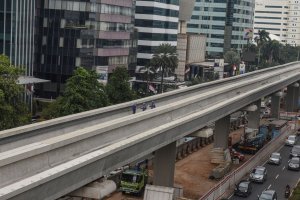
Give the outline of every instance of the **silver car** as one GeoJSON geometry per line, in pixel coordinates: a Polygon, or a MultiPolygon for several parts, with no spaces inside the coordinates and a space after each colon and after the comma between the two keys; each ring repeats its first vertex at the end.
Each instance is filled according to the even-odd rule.
{"type": "Polygon", "coordinates": [[[268,162],[269,164],[273,164],[280,165],[281,163],[282,158],[281,157],[280,153],[275,152],[271,154],[269,159],[268,162]]]}
{"type": "Polygon", "coordinates": [[[265,167],[263,166],[256,166],[258,167],[254,168],[250,174],[250,180],[254,182],[257,182],[262,183],[266,180],[267,176],[267,171],[265,167]]]}
{"type": "Polygon", "coordinates": [[[296,135],[292,135],[288,136],[288,138],[286,140],[285,145],[292,146],[296,143],[296,135]]]}

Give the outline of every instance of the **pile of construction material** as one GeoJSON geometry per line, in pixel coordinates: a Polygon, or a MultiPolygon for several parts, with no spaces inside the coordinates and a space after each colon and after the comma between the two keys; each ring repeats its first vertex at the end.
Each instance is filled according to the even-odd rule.
{"type": "Polygon", "coordinates": [[[210,178],[217,179],[219,179],[225,176],[225,174],[229,172],[230,168],[232,163],[229,149],[224,150],[223,148],[213,148],[211,152],[211,163],[218,164],[220,164],[215,168],[213,169],[210,178]]]}
{"type": "Polygon", "coordinates": [[[211,151],[211,163],[216,164],[220,164],[225,163],[225,158],[224,149],[222,148],[213,148],[211,151]]]}

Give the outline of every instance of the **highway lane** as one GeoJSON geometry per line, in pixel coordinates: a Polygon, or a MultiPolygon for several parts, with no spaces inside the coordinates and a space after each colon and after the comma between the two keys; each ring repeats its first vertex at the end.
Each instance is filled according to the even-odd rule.
{"type": "MultiPolygon", "coordinates": [[[[246,198],[234,196],[231,197],[230,200],[239,200],[246,199],[253,200],[257,199],[257,195],[260,195],[263,190],[268,189],[272,189],[276,191],[277,193],[278,199],[276,200],[285,200],[284,195],[285,187],[288,183],[291,187],[294,187],[300,177],[300,172],[296,171],[292,171],[287,169],[288,166],[289,154],[292,147],[284,146],[278,151],[281,153],[282,158],[282,162],[280,166],[267,164],[263,165],[266,166],[267,170],[267,179],[263,184],[259,183],[253,183],[252,186],[252,192],[250,196],[246,198]]],[[[297,145],[298,144],[300,144],[300,141],[298,137],[297,145]]],[[[247,179],[248,177],[244,178],[247,179]]]]}

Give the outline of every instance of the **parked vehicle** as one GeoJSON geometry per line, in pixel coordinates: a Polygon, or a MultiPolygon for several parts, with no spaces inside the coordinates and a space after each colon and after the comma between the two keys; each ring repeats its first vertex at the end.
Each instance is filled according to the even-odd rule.
{"type": "Polygon", "coordinates": [[[290,158],[295,157],[300,157],[300,145],[294,145],[290,153],[290,158]]]}
{"type": "Polygon", "coordinates": [[[241,142],[239,143],[238,148],[240,150],[244,152],[254,154],[261,148],[262,148],[266,140],[266,136],[264,132],[259,132],[258,129],[254,129],[246,128],[241,142]]]}
{"type": "Polygon", "coordinates": [[[230,150],[231,158],[234,159],[238,159],[240,161],[244,161],[245,159],[245,155],[237,151],[233,148],[229,148],[230,150]]]}
{"type": "Polygon", "coordinates": [[[247,197],[251,194],[252,190],[252,184],[251,182],[246,180],[244,180],[240,181],[238,184],[237,183],[234,191],[234,195],[245,197],[247,197]]]}
{"type": "Polygon", "coordinates": [[[121,176],[121,185],[120,190],[123,192],[121,193],[135,194],[139,196],[142,195],[148,180],[148,173],[147,166],[148,160],[144,160],[144,161],[137,163],[135,167],[134,168],[130,168],[124,171],[121,176]]]}
{"type": "Polygon", "coordinates": [[[299,171],[300,169],[300,158],[296,157],[293,157],[292,159],[288,161],[288,169],[292,170],[296,170],[299,171]]]}
{"type": "Polygon", "coordinates": [[[250,180],[254,182],[262,183],[266,180],[267,176],[267,171],[265,167],[263,166],[256,166],[258,167],[254,168],[250,174],[250,180]]]}
{"type": "Polygon", "coordinates": [[[282,160],[280,153],[275,152],[271,154],[269,159],[268,162],[269,164],[273,164],[280,165],[282,160]]]}
{"type": "Polygon", "coordinates": [[[277,200],[277,194],[275,190],[266,190],[262,192],[261,195],[258,196],[258,200],[277,200]]]}
{"type": "Polygon", "coordinates": [[[288,136],[288,137],[285,142],[285,145],[289,146],[293,146],[296,142],[296,135],[292,135],[288,136]]]}

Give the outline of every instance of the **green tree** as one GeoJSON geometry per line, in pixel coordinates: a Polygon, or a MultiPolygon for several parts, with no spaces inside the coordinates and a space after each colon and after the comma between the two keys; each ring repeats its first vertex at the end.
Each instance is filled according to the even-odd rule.
{"type": "Polygon", "coordinates": [[[0,54],[0,114],[1,112],[0,119],[0,130],[8,129],[11,128],[27,124],[30,120],[30,114],[28,108],[24,102],[22,97],[24,94],[24,88],[20,85],[17,84],[18,77],[22,74],[22,71],[18,68],[12,65],[11,64],[8,57],[0,54]]]}
{"type": "Polygon", "coordinates": [[[155,68],[149,63],[139,69],[140,78],[141,77],[143,81],[146,81],[146,85],[143,85],[140,89],[139,95],[140,94],[144,94],[139,96],[143,97],[149,96],[151,95],[149,91],[149,87],[150,81],[152,81],[155,77],[157,74],[155,68]]]}
{"type": "Polygon", "coordinates": [[[240,62],[240,57],[238,53],[232,50],[231,51],[227,51],[224,56],[224,61],[228,63],[231,67],[232,66],[235,64],[239,64],[240,62]]]}
{"type": "Polygon", "coordinates": [[[254,38],[255,42],[257,43],[258,51],[258,61],[257,65],[260,65],[261,57],[261,49],[264,44],[271,40],[269,36],[269,32],[268,32],[264,30],[259,30],[258,32],[258,36],[254,38]]]}
{"type": "Polygon", "coordinates": [[[97,77],[98,77],[95,71],[91,71],[87,70],[82,67],[78,67],[74,72],[73,76],[68,79],[67,81],[65,90],[62,96],[58,97],[56,101],[50,105],[48,109],[44,110],[43,115],[47,118],[53,118],[73,114],[94,109],[107,106],[109,103],[107,95],[106,95],[104,86],[98,82],[97,77]]]}
{"type": "Polygon", "coordinates": [[[130,77],[129,76],[126,68],[124,67],[117,67],[113,72],[109,78],[108,83],[106,87],[106,89],[109,99],[111,103],[116,104],[126,102],[135,99],[135,93],[131,90],[129,82],[130,77]]]}
{"type": "Polygon", "coordinates": [[[161,44],[155,51],[151,60],[151,65],[156,67],[155,68],[159,71],[160,71],[161,77],[161,94],[163,91],[163,79],[165,75],[167,75],[174,74],[176,67],[177,69],[178,64],[178,60],[176,47],[171,45],[167,43],[163,43],[165,44],[161,44]]]}
{"type": "Polygon", "coordinates": [[[280,50],[282,45],[277,41],[275,40],[270,40],[262,45],[261,49],[262,53],[262,57],[266,62],[270,64],[274,62],[279,62],[280,54],[280,50]]]}

